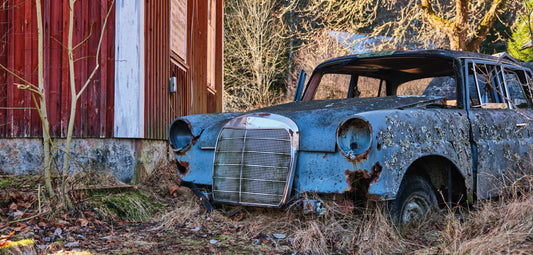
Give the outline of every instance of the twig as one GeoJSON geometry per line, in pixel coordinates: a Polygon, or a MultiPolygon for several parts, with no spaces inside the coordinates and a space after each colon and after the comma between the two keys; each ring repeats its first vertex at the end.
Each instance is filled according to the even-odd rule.
{"type": "Polygon", "coordinates": [[[41,206],[41,186],[42,185],[38,184],[38,211],[40,215],[42,213],[41,206]]]}
{"type": "Polygon", "coordinates": [[[33,107],[0,107],[0,110],[32,110],[37,109],[39,108],[33,107]]]}
{"type": "Polygon", "coordinates": [[[80,42],[75,46],[74,46],[72,50],[74,51],[75,50],[87,41],[92,35],[92,31],[93,25],[91,24],[90,28],[90,32],[85,39],[80,42]]]}
{"type": "Polygon", "coordinates": [[[8,224],[10,224],[23,221],[29,220],[42,215],[40,214],[42,213],[37,213],[39,214],[36,214],[26,218],[16,220],[8,222],[8,224]]]}
{"type": "Polygon", "coordinates": [[[0,68],[4,69],[7,72],[28,85],[35,87],[36,87],[36,86],[24,79],[12,71],[8,69],[8,68],[1,64],[0,63],[0,68]]]}

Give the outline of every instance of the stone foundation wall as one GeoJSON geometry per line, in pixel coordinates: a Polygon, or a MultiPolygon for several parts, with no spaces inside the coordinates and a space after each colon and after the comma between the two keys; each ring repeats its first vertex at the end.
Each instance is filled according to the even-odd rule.
{"type": "MultiPolygon", "coordinates": [[[[69,169],[72,173],[77,171],[86,170],[111,171],[119,180],[125,183],[137,183],[142,179],[150,175],[158,164],[164,164],[173,159],[172,152],[169,148],[167,141],[135,139],[108,139],[89,138],[87,139],[73,139],[71,153],[72,158],[69,169]]],[[[43,150],[42,140],[37,138],[16,138],[10,139],[0,138],[0,170],[8,173],[17,174],[37,174],[43,171],[43,164],[42,154],[43,150]]],[[[55,170],[60,171],[63,161],[64,153],[60,150],[56,150],[56,154],[53,162],[55,170]]],[[[65,139],[54,139],[55,146],[64,149],[65,139]]]]}

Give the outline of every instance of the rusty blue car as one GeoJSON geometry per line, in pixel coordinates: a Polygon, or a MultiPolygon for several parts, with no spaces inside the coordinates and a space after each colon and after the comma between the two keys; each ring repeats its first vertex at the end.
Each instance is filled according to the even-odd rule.
{"type": "Polygon", "coordinates": [[[169,128],[169,139],[176,158],[177,172],[181,185],[191,188],[209,209],[214,204],[228,204],[258,207],[283,207],[300,202],[305,210],[319,213],[323,208],[324,201],[332,201],[339,209],[348,210],[374,202],[388,203],[393,219],[404,224],[423,218],[430,211],[446,205],[465,204],[498,195],[504,186],[525,171],[529,171],[524,164],[530,157],[533,130],[530,125],[532,110],[531,71],[506,54],[496,56],[444,50],[417,50],[413,51],[367,53],[328,60],[317,66],[305,84],[305,73],[301,73],[293,102],[242,113],[201,114],[176,118],[169,128]]]}

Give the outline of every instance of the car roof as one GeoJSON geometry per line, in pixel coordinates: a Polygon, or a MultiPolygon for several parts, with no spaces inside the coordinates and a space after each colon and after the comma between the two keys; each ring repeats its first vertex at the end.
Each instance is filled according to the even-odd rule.
{"type": "Polygon", "coordinates": [[[438,59],[451,61],[455,60],[468,58],[502,62],[515,65],[519,64],[519,62],[507,54],[505,53],[499,56],[495,56],[472,52],[456,51],[441,49],[435,49],[433,50],[420,50],[398,51],[382,51],[352,55],[331,59],[324,62],[317,66],[316,70],[324,69],[329,67],[357,62],[359,60],[381,59],[386,58],[386,59],[403,58],[421,58],[438,59]]]}

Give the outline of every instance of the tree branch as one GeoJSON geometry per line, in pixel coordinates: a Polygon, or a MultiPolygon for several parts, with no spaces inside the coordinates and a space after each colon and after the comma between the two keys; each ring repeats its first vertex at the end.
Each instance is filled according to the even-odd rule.
{"type": "Polygon", "coordinates": [[[420,6],[428,22],[431,26],[444,32],[449,35],[452,34],[454,29],[455,23],[441,17],[436,14],[429,0],[421,0],[421,2],[420,6]]]}
{"type": "Polygon", "coordinates": [[[485,15],[480,23],[476,29],[476,35],[468,42],[467,46],[467,50],[472,51],[476,50],[485,39],[489,31],[492,26],[498,15],[498,12],[502,10],[505,6],[508,0],[494,0],[489,10],[485,15]]]}
{"type": "Polygon", "coordinates": [[[101,49],[103,39],[105,31],[106,26],[108,22],[115,0],[113,0],[109,8],[104,21],[101,32],[95,58],[96,65],[88,78],[83,86],[77,94],[76,96],[76,100],[80,97],[86,88],[87,88],[99,67],[99,56],[101,49]]]}
{"type": "Polygon", "coordinates": [[[6,67],[4,65],[0,64],[0,68],[1,68],[18,79],[24,83],[31,87],[39,89],[38,88],[38,87],[26,80],[21,77],[13,72],[6,67]]]}

